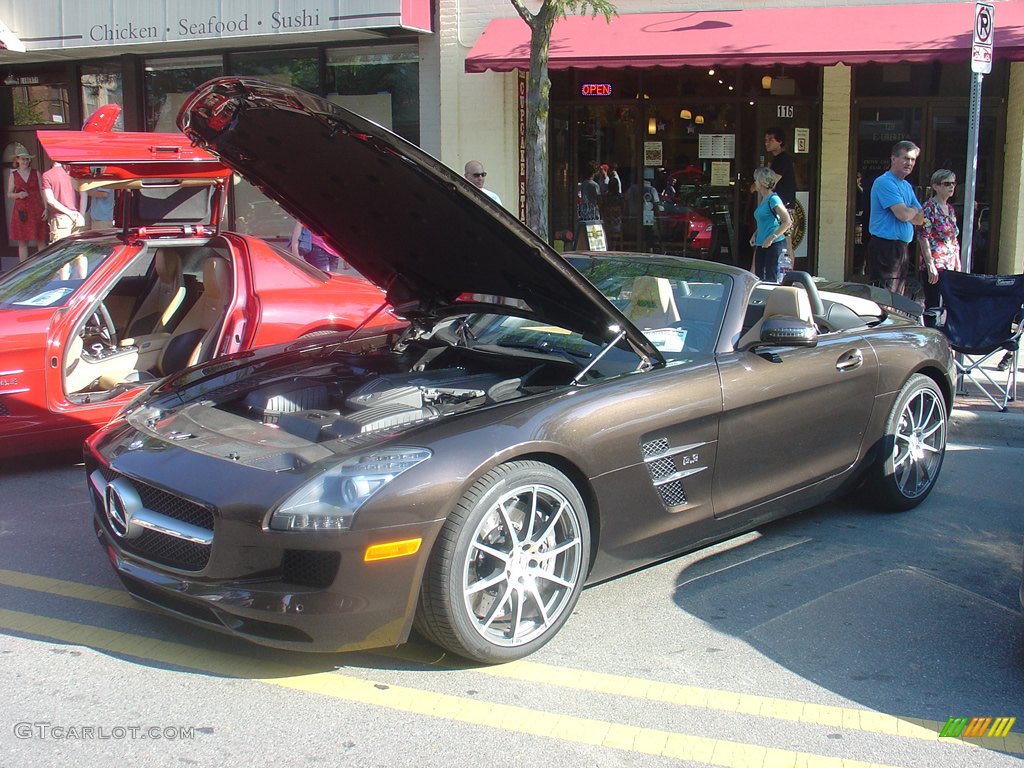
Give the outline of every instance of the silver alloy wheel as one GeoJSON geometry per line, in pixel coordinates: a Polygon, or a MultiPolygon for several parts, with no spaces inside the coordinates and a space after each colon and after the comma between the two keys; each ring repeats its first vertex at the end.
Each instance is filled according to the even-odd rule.
{"type": "Polygon", "coordinates": [[[584,552],[579,512],[558,489],[544,484],[527,484],[502,495],[484,515],[473,533],[463,572],[463,596],[465,607],[475,629],[487,642],[506,647],[522,646],[544,635],[572,603],[579,582],[583,577],[584,552]]]}
{"type": "Polygon", "coordinates": [[[895,431],[892,460],[895,482],[901,493],[908,498],[916,498],[931,489],[941,466],[946,439],[945,405],[931,388],[920,388],[904,405],[895,431]]]}

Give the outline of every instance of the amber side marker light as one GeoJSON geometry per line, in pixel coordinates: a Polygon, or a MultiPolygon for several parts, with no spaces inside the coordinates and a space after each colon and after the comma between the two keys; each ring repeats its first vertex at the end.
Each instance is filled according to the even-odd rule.
{"type": "Polygon", "coordinates": [[[422,538],[417,538],[371,545],[367,548],[364,557],[364,562],[369,562],[397,558],[412,555],[418,552],[422,542],[422,538]]]}

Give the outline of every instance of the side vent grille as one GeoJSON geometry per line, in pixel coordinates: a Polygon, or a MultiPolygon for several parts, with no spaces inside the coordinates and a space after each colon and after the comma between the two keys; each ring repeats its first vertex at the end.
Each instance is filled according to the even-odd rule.
{"type": "Polygon", "coordinates": [[[654,487],[666,508],[672,510],[686,505],[689,501],[684,487],[683,478],[708,468],[704,466],[694,465],[694,451],[704,444],[682,446],[673,448],[666,438],[657,438],[641,444],[641,452],[654,487]],[[683,456],[689,457],[684,462],[683,456]]]}

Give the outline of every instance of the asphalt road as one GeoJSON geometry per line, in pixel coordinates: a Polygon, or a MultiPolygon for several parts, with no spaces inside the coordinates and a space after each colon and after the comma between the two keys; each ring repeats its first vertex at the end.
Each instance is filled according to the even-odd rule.
{"type": "Polygon", "coordinates": [[[718,545],[586,590],[569,624],[551,644],[525,661],[494,668],[473,668],[421,641],[381,653],[311,656],[261,649],[180,623],[147,610],[125,595],[92,535],[82,467],[56,458],[5,465],[0,476],[0,766],[216,765],[341,766],[756,766],[953,768],[1024,765],[1024,621],[1018,601],[1024,521],[1024,441],[975,442],[968,429],[955,430],[940,484],[923,507],[902,515],[877,514],[853,500],[827,505],[718,545]],[[949,717],[1020,717],[1005,739],[939,739],[938,734],[949,717]]]}

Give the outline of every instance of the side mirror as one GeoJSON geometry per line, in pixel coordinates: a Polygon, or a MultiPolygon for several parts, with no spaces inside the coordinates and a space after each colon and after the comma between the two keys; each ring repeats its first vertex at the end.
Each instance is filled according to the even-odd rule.
{"type": "Polygon", "coordinates": [[[761,345],[814,347],[817,345],[818,337],[817,329],[813,324],[791,316],[773,316],[764,320],[760,335],[760,341],[761,345]]]}

